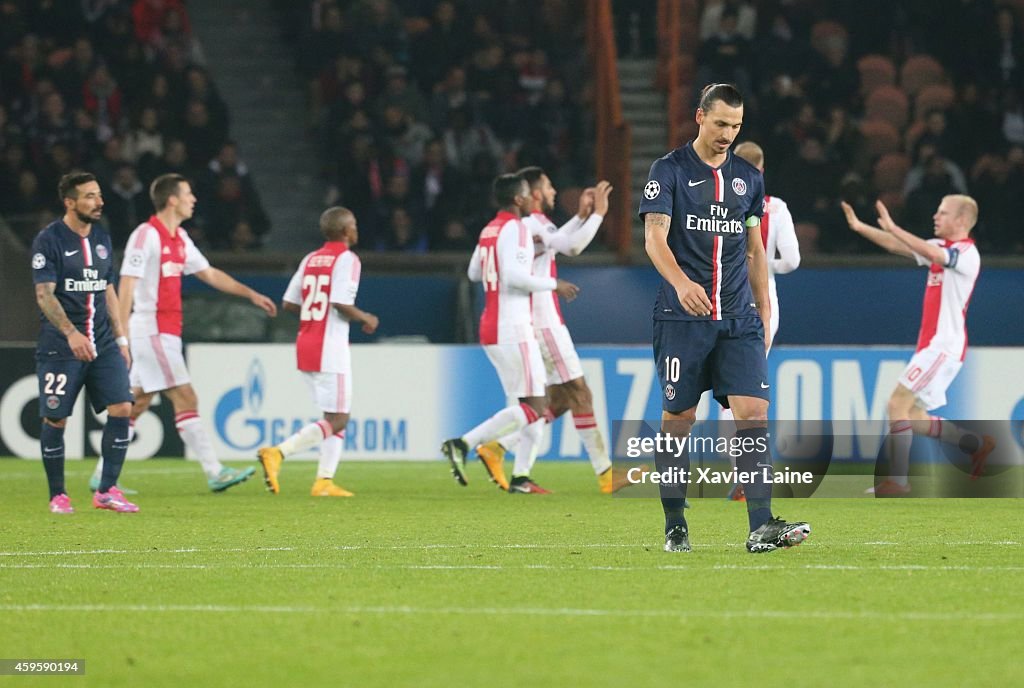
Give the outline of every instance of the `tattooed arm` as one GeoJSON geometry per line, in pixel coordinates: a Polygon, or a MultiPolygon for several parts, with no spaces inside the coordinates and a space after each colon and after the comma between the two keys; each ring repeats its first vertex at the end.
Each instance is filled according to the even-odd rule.
{"type": "Polygon", "coordinates": [[[95,357],[95,352],[90,342],[70,321],[55,295],[56,284],[52,282],[44,282],[35,284],[36,301],[41,311],[48,321],[66,337],[69,345],[76,359],[84,361],[92,361],[95,357]]]}
{"type": "Polygon", "coordinates": [[[709,315],[711,310],[711,302],[701,284],[691,281],[679,266],[668,245],[667,238],[670,226],[671,216],[661,213],[649,212],[644,215],[645,229],[645,245],[646,251],[652,262],[663,278],[672,285],[684,310],[691,315],[696,316],[709,315]]]}

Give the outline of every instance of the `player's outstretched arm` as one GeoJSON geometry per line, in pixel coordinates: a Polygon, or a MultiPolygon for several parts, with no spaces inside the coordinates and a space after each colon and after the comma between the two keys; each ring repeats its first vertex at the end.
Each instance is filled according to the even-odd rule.
{"type": "Polygon", "coordinates": [[[663,278],[673,286],[682,307],[689,314],[695,316],[705,316],[711,313],[711,303],[703,287],[689,279],[679,266],[668,245],[667,240],[671,219],[668,214],[649,212],[644,215],[645,229],[645,249],[652,262],[663,278]]]}
{"type": "Polygon", "coordinates": [[[850,229],[884,249],[892,253],[909,257],[913,257],[913,253],[907,246],[890,234],[876,227],[870,226],[859,219],[851,206],[844,201],[840,203],[850,229]]]}
{"type": "Polygon", "coordinates": [[[246,299],[266,312],[271,317],[276,316],[277,310],[276,304],[268,297],[239,282],[229,275],[218,268],[209,267],[194,273],[200,280],[219,291],[246,299]]]}
{"type": "Polygon", "coordinates": [[[876,201],[876,209],[879,214],[879,223],[882,228],[913,253],[925,257],[931,262],[941,265],[945,265],[947,258],[946,251],[942,248],[906,231],[895,223],[891,217],[884,203],[876,201]]]}
{"type": "MultiPolygon", "coordinates": [[[[585,219],[581,223],[579,215],[575,216],[558,230],[550,239],[549,246],[556,251],[565,255],[574,256],[579,255],[591,243],[608,212],[609,206],[609,196],[614,187],[607,181],[602,179],[593,189],[585,192],[592,195],[592,203],[585,219]]],[[[581,208],[583,203],[581,198],[581,208]]]]}
{"type": "Polygon", "coordinates": [[[95,359],[95,353],[89,340],[71,322],[55,295],[56,283],[52,282],[42,282],[35,285],[36,301],[41,311],[48,321],[66,337],[73,354],[78,360],[89,361],[95,359]]]}

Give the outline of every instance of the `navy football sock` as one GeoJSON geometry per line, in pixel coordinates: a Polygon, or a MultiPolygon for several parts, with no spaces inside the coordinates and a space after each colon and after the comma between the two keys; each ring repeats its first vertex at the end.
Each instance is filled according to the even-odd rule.
{"type": "Polygon", "coordinates": [[[742,454],[737,459],[737,469],[741,472],[752,473],[753,480],[743,482],[748,513],[749,526],[751,533],[772,518],[771,507],[772,483],[764,481],[764,472],[767,465],[768,476],[772,474],[770,454],[768,450],[768,432],[765,426],[738,430],[735,437],[741,441],[742,454]]]}
{"type": "Polygon", "coordinates": [[[655,452],[655,459],[656,469],[660,474],[671,470],[678,478],[671,482],[658,483],[665,520],[665,532],[667,533],[675,526],[687,527],[684,511],[686,498],[687,485],[683,480],[683,476],[689,476],[690,463],[688,451],[688,445],[685,445],[680,456],[676,456],[674,452],[655,452]]]}
{"type": "Polygon", "coordinates": [[[50,499],[62,493],[66,493],[64,475],[65,451],[63,427],[55,427],[44,421],[42,424],[40,436],[41,455],[49,487],[50,499]]]}
{"type": "Polygon", "coordinates": [[[98,492],[105,493],[116,484],[121,472],[130,438],[129,432],[130,422],[129,417],[117,417],[109,416],[102,435],[101,446],[104,462],[100,484],[98,492]]]}

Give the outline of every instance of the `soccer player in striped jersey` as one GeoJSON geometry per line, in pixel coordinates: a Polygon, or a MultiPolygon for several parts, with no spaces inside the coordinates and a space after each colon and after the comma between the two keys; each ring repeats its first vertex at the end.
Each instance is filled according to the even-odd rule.
{"type": "Polygon", "coordinates": [[[93,507],[125,513],[138,512],[138,507],[127,500],[116,484],[124,462],[129,439],[129,420],[132,399],[127,368],[131,360],[114,286],[113,251],[108,233],[96,223],[101,217],[103,202],[100,187],[93,174],[73,171],[60,179],[58,191],[66,213],[45,228],[33,239],[31,263],[41,326],[36,352],[40,411],[42,460],[49,486],[51,513],[68,514],[75,512],[65,487],[64,465],[65,457],[64,431],[82,387],[86,387],[94,412],[109,412],[101,439],[102,452],[108,457],[93,497],[93,507]]]}
{"type": "MultiPolygon", "coordinates": [[[[440,447],[458,484],[467,485],[466,458],[470,450],[512,432],[522,431],[516,459],[526,466],[531,465],[543,432],[546,404],[544,363],[534,331],[531,298],[537,292],[554,291],[571,301],[579,290],[575,285],[548,275],[534,275],[532,269],[535,252],[533,237],[521,218],[529,211],[531,200],[529,185],[520,175],[504,174],[495,179],[492,190],[500,211],[482,231],[467,272],[469,279],[483,284],[486,305],[481,316],[479,337],[486,353],[497,372],[507,398],[517,400],[461,436],[446,440],[440,447]]],[[[502,465],[489,463],[481,458],[492,480],[511,493],[542,494],[547,492],[526,476],[514,476],[513,481],[506,484],[502,465]]]]}
{"type": "MultiPolygon", "coordinates": [[[[548,423],[570,410],[576,429],[580,436],[598,480],[599,488],[603,493],[611,493],[626,485],[624,474],[618,482],[614,479],[611,461],[594,414],[591,391],[585,380],[579,357],[563,317],[557,295],[553,292],[535,293],[532,300],[533,326],[545,365],[549,404],[545,419],[548,423]]],[[[578,213],[559,228],[546,215],[553,211],[557,191],[541,167],[528,167],[517,171],[531,187],[531,209],[523,220],[531,232],[536,248],[532,274],[557,277],[556,255],[560,254],[572,256],[580,254],[594,238],[607,212],[612,188],[609,182],[602,181],[581,196],[578,213]]],[[[485,462],[502,465],[506,449],[514,449],[518,442],[518,433],[476,448],[485,462]]],[[[512,479],[529,476],[531,467],[521,460],[517,452],[512,479]]]]}
{"type": "Polygon", "coordinates": [[[967,195],[948,195],[943,198],[933,217],[934,238],[925,240],[896,225],[882,201],[876,203],[879,227],[873,227],[860,220],[850,205],[842,201],[842,208],[851,229],[889,252],[911,258],[920,266],[928,268],[921,324],[915,353],[900,377],[888,403],[890,431],[887,447],[891,474],[868,491],[879,496],[899,496],[911,493],[908,475],[913,434],[932,437],[956,446],[971,458],[972,478],[977,478],[983,471],[988,456],[996,446],[994,438],[976,434],[929,412],[946,404],[946,391],[960,370],[967,350],[966,313],[981,266],[980,256],[970,233],[978,218],[978,204],[967,195]]]}
{"type": "Polygon", "coordinates": [[[347,208],[335,206],[321,214],[320,227],[326,241],[321,248],[305,256],[289,283],[283,298],[282,308],[299,315],[300,324],[296,342],[297,365],[310,387],[314,401],[323,413],[323,420],[308,424],[276,446],[261,448],[258,452],[268,490],[276,495],[280,491],[279,472],[282,461],[288,456],[320,444],[320,457],[316,476],[310,495],[317,497],[348,497],[354,494],[333,482],[341,454],[352,401],[352,371],[349,341],[350,322],[360,324],[364,333],[373,334],[379,325],[378,317],[355,306],[361,273],[361,262],[352,249],[358,242],[358,224],[355,215],[347,208]]]}
{"type": "MultiPolygon", "coordinates": [[[[703,392],[711,388],[717,402],[733,410],[745,451],[738,459],[740,471],[755,478],[745,484],[749,529],[746,550],[756,554],[799,544],[811,533],[806,522],[788,523],[773,516],[771,509],[771,482],[762,476],[771,468],[767,439],[769,392],[766,357],[770,311],[767,281],[768,271],[760,229],[764,203],[763,179],[758,169],[729,150],[741,128],[744,113],[742,96],[731,84],[710,84],[702,90],[695,116],[699,128],[696,139],[654,161],[638,210],[644,221],[647,254],[663,279],[654,307],[654,350],[663,401],[661,432],[678,437],[688,436],[696,419],[696,406],[703,392]]],[[[665,551],[690,552],[689,532],[684,513],[686,483],[660,485],[665,522],[665,551]]],[[[689,458],[685,450],[677,457],[660,451],[655,457],[661,471],[674,468],[689,471],[689,458]]]]}
{"type": "Polygon", "coordinates": [[[194,244],[181,224],[192,217],[196,200],[188,181],[179,174],[166,174],[154,179],[149,193],[157,213],[132,231],[125,249],[118,292],[122,319],[127,323],[133,360],[131,379],[135,400],[131,419],[137,419],[149,406],[154,395],[159,392],[173,403],[176,427],[185,444],[199,460],[211,491],[221,492],[248,479],[256,471],[253,467],[234,469],[221,465],[197,411],[198,403],[183,356],[181,283],[183,275],[193,274],[214,289],[247,299],[272,317],[277,314],[274,302],[211,265],[194,244]]]}

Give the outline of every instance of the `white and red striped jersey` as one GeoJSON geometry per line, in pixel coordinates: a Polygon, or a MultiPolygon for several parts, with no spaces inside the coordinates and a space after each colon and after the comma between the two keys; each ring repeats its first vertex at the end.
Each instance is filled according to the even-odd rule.
{"type": "Polygon", "coordinates": [[[533,274],[532,267],[535,253],[531,231],[521,219],[512,213],[502,211],[482,230],[467,272],[470,280],[484,283],[485,304],[480,323],[480,343],[485,345],[523,342],[534,338],[531,300],[533,292],[554,290],[558,283],[554,277],[533,274]]]}
{"type": "Polygon", "coordinates": [[[283,300],[300,306],[300,326],[296,341],[297,363],[299,370],[309,372],[327,372],[342,373],[350,371],[349,323],[333,305],[354,305],[360,278],[361,262],[345,243],[328,241],[319,249],[305,256],[290,281],[283,300]]]}
{"type": "Polygon", "coordinates": [[[139,225],[130,236],[126,247],[120,275],[138,278],[133,291],[133,309],[129,321],[129,333],[134,337],[168,334],[180,337],[182,332],[182,312],[181,289],[182,276],[208,269],[211,265],[180,226],[173,235],[155,215],[148,220],[139,225]]]}
{"type": "MultiPolygon", "coordinates": [[[[595,213],[582,220],[576,214],[559,228],[542,212],[535,212],[523,218],[534,239],[535,247],[535,256],[533,264],[533,274],[539,276],[548,276],[557,279],[556,255],[560,253],[567,255],[577,255],[582,252],[594,237],[603,220],[603,216],[595,213]]],[[[549,293],[535,295],[532,301],[533,323],[536,329],[547,328],[564,323],[557,294],[553,290],[549,293]]]]}
{"type": "Polygon", "coordinates": [[[969,303],[981,266],[980,255],[973,240],[968,238],[955,242],[934,238],[928,242],[941,247],[945,251],[946,259],[942,265],[931,262],[923,256],[915,254],[915,259],[919,265],[929,266],[929,271],[923,305],[922,320],[916,350],[935,348],[963,360],[966,354],[968,340],[966,328],[966,316],[969,303]]]}
{"type": "Polygon", "coordinates": [[[778,311],[778,301],[775,275],[789,273],[796,269],[800,262],[799,246],[792,216],[786,203],[781,198],[765,195],[764,213],[760,225],[762,241],[766,254],[768,269],[768,283],[771,308],[774,313],[778,311]]]}

